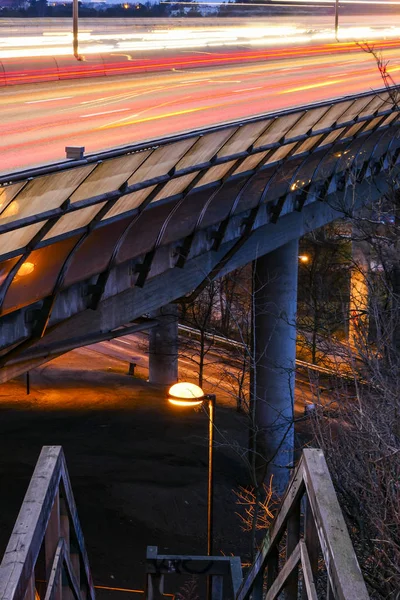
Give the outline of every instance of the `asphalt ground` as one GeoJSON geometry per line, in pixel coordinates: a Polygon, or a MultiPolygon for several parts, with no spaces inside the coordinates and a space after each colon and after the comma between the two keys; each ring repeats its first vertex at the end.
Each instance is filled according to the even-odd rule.
{"type": "MultiPolygon", "coordinates": [[[[31,392],[27,397],[24,376],[7,383],[0,387],[0,478],[1,500],[0,523],[0,556],[4,552],[42,445],[63,445],[94,580],[97,586],[143,589],[146,545],[158,545],[160,553],[183,554],[206,554],[207,418],[202,412],[176,410],[169,406],[161,389],[126,374],[126,364],[87,349],[78,349],[31,372],[31,392]]],[[[231,443],[245,447],[247,439],[245,418],[226,402],[216,410],[215,485],[215,554],[246,555],[249,541],[241,530],[234,489],[248,483],[248,474],[231,443]]],[[[99,589],[98,599],[140,597],[136,594],[116,594],[99,589]]],[[[167,580],[165,592],[176,592],[169,586],[167,580]]]]}

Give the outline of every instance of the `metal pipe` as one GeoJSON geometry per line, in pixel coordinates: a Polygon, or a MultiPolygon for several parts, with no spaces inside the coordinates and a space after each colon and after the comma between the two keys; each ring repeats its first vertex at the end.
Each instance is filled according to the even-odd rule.
{"type": "Polygon", "coordinates": [[[215,395],[207,395],[208,402],[209,418],[209,429],[208,466],[208,487],[207,510],[207,555],[211,556],[213,552],[213,448],[214,426],[215,395]]]}
{"type": "Polygon", "coordinates": [[[335,0],[335,37],[337,41],[338,35],[338,29],[339,11],[339,0],[335,0]]]}
{"type": "MultiPolygon", "coordinates": [[[[212,394],[204,396],[208,401],[209,431],[208,458],[208,484],[207,507],[207,555],[212,557],[213,551],[213,474],[213,450],[214,442],[213,444],[214,432],[214,417],[216,396],[212,394]]],[[[212,576],[208,576],[207,581],[207,600],[212,600],[212,576]]]]}
{"type": "Polygon", "coordinates": [[[73,52],[74,56],[77,60],[81,60],[80,59],[78,51],[78,11],[79,9],[78,0],[73,0],[72,7],[73,29],[73,52]]]}

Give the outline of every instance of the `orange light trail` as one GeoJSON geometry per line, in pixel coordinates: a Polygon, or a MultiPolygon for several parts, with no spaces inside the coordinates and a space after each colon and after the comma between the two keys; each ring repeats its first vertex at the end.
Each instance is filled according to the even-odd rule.
{"type": "MultiPolygon", "coordinates": [[[[204,66],[213,66],[231,64],[247,61],[247,62],[269,60],[289,59],[330,54],[335,55],[362,50],[357,42],[342,42],[308,46],[302,46],[272,50],[252,51],[233,51],[229,53],[218,53],[212,57],[186,56],[166,58],[160,60],[142,59],[138,61],[126,60],[126,62],[104,63],[94,65],[86,63],[73,63],[72,69],[62,64],[63,59],[70,57],[54,57],[55,68],[43,67],[32,69],[31,74],[26,72],[30,66],[30,61],[24,59],[24,71],[19,71],[8,72],[7,64],[15,65],[16,60],[2,60],[4,71],[0,76],[0,85],[2,77],[6,85],[43,81],[56,77],[60,80],[96,76],[104,74],[115,75],[126,73],[154,72],[176,68],[194,68],[204,66]]],[[[399,40],[367,40],[363,42],[374,46],[379,43],[379,50],[399,48],[400,44],[399,40]]],[[[37,67],[41,59],[37,58],[34,62],[37,67]]],[[[43,57],[48,63],[49,57],[43,57]]]]}

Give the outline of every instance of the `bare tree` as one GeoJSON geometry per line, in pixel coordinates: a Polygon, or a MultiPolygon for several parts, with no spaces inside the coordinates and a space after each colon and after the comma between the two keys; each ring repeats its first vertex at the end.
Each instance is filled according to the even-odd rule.
{"type": "MultiPolygon", "coordinates": [[[[365,293],[363,308],[357,314],[353,324],[354,334],[349,344],[332,344],[331,349],[338,366],[336,393],[331,394],[330,403],[315,397],[317,409],[312,420],[317,443],[324,451],[348,521],[363,572],[373,597],[381,599],[397,598],[400,587],[400,439],[400,355],[399,332],[400,321],[399,252],[399,227],[400,195],[393,189],[375,205],[368,206],[360,213],[351,215],[353,242],[363,249],[364,256],[360,266],[360,256],[353,255],[352,269],[359,269],[362,274],[365,293]],[[343,366],[347,368],[347,379],[343,379],[343,366]]],[[[350,286],[350,304],[359,305],[358,288],[350,286]]]]}

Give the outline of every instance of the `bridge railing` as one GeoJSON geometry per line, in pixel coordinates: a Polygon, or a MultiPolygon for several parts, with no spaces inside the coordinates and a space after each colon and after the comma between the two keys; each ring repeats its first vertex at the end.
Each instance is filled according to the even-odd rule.
{"type": "Polygon", "coordinates": [[[62,448],[58,446],[44,446],[41,452],[2,561],[0,565],[0,599],[5,600],[94,600],[95,596],[87,555],[62,448]]]}
{"type": "Polygon", "coordinates": [[[338,501],[324,456],[322,451],[317,449],[305,449],[296,471],[283,498],[280,509],[253,564],[236,595],[236,600],[275,600],[284,589],[286,600],[297,600],[301,584],[303,600],[317,600],[321,595],[321,587],[326,586],[326,591],[322,596],[328,600],[368,600],[369,596],[361,572],[338,501]]]}

